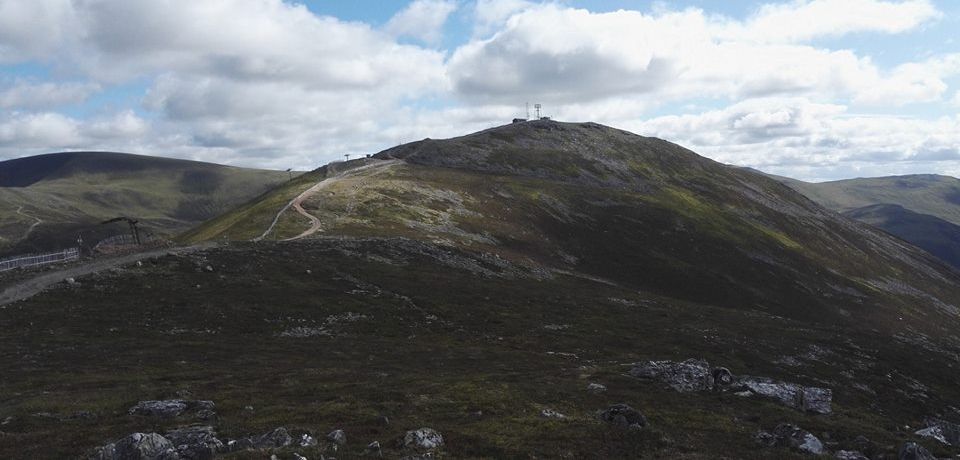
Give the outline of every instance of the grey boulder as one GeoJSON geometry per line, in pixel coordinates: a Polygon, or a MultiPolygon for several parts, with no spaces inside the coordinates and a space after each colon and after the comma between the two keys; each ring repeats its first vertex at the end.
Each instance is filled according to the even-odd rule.
{"type": "Polygon", "coordinates": [[[176,449],[181,459],[188,460],[209,460],[214,458],[216,453],[225,446],[216,436],[216,432],[212,426],[197,426],[195,427],[187,427],[175,429],[168,432],[165,437],[171,442],[176,449]]]}

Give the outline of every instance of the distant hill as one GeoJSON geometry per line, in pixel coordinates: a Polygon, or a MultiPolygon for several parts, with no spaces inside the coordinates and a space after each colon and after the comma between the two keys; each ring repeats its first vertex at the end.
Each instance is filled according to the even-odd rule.
{"type": "Polygon", "coordinates": [[[861,178],[819,183],[811,183],[778,176],[772,176],[825,207],[878,227],[921,248],[959,268],[960,264],[960,192],[960,179],[939,175],[907,175],[873,178],[861,178]]]}
{"type": "Polygon", "coordinates": [[[875,226],[912,243],[956,267],[960,268],[960,226],[954,224],[934,216],[913,212],[899,205],[885,204],[878,204],[855,209],[844,213],[844,215],[875,226]]]}
{"type": "Polygon", "coordinates": [[[124,230],[122,226],[100,226],[101,221],[122,215],[139,219],[147,231],[162,234],[175,234],[240,204],[287,180],[287,172],[247,169],[193,161],[109,152],[65,152],[0,161],[0,253],[16,253],[40,251],[72,245],[80,234],[89,243],[124,230]]]}

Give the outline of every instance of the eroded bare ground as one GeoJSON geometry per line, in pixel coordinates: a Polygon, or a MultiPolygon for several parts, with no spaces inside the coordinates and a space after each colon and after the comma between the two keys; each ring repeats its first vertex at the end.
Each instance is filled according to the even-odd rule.
{"type": "MultiPolygon", "coordinates": [[[[956,357],[877,332],[849,329],[746,310],[691,303],[580,278],[545,272],[499,258],[444,245],[399,238],[315,238],[283,243],[244,243],[186,254],[168,254],[82,277],[0,310],[0,458],[71,458],[136,431],[157,433],[198,423],[213,425],[221,439],[239,439],[284,427],[298,438],[304,433],[322,441],[333,429],[344,429],[347,442],[332,453],[330,443],[228,453],[226,458],[293,458],[294,452],[309,458],[357,458],[372,441],[379,441],[387,459],[412,454],[401,442],[407,431],[429,426],[444,435],[445,444],[437,453],[447,458],[771,458],[800,458],[788,449],[759,448],[755,434],[789,422],[818,435],[832,451],[855,447],[859,435],[870,439],[883,454],[893,454],[926,417],[948,415],[960,395],[954,381],[956,357]],[[807,414],[770,400],[712,391],[684,393],[627,375],[632,362],[660,359],[703,358],[736,374],[758,375],[834,390],[832,415],[807,414]],[[140,401],[155,399],[211,400],[216,408],[201,421],[193,412],[167,419],[128,413],[140,401]],[[642,431],[617,429],[597,419],[598,411],[622,402],[643,412],[649,424],[642,431]],[[602,384],[606,391],[588,391],[589,384],[602,384]]],[[[938,455],[956,454],[952,448],[928,442],[938,455]]]]}

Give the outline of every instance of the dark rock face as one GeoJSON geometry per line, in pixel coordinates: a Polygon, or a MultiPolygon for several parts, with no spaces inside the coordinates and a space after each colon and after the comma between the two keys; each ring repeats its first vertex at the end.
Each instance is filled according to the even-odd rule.
{"type": "Polygon", "coordinates": [[[216,432],[212,426],[198,426],[180,428],[170,431],[166,434],[166,438],[174,445],[181,459],[188,460],[206,460],[213,459],[216,453],[225,446],[216,436],[216,432]]]}
{"type": "Polygon", "coordinates": [[[599,419],[605,422],[619,427],[633,429],[641,429],[647,425],[647,420],[640,412],[625,404],[616,404],[604,410],[599,413],[599,419]]]}
{"type": "Polygon", "coordinates": [[[180,458],[172,443],[167,439],[156,433],[134,433],[114,443],[108,444],[101,448],[92,458],[98,460],[179,460],[180,458]]]}
{"type": "Polygon", "coordinates": [[[898,453],[898,460],[938,460],[929,451],[922,446],[914,442],[906,442],[901,448],[898,453]]]}
{"type": "Polygon", "coordinates": [[[814,455],[820,455],[824,453],[824,447],[821,441],[811,433],[791,424],[780,424],[771,432],[760,431],[757,435],[757,440],[759,444],[768,447],[782,447],[814,455]]]}
{"type": "Polygon", "coordinates": [[[179,416],[187,412],[193,412],[203,419],[211,418],[214,414],[215,405],[212,401],[200,400],[188,400],[176,399],[174,400],[156,400],[140,401],[136,405],[129,409],[129,414],[136,415],[154,417],[174,417],[179,416]]]}

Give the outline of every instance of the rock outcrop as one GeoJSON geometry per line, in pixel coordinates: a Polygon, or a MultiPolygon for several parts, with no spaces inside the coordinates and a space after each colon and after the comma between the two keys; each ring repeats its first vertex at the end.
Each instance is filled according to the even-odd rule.
{"type": "Polygon", "coordinates": [[[647,420],[640,412],[625,404],[615,404],[604,410],[598,414],[598,418],[602,421],[619,427],[631,429],[641,429],[647,426],[647,420]]]}
{"type": "Polygon", "coordinates": [[[898,453],[898,460],[938,460],[935,456],[922,446],[914,442],[906,442],[900,449],[898,453]]]}
{"type": "Polygon", "coordinates": [[[91,458],[97,460],[179,460],[180,457],[171,441],[156,433],[134,433],[116,442],[108,444],[99,449],[91,458]]]}
{"type": "Polygon", "coordinates": [[[932,438],[946,445],[953,446],[960,446],[960,425],[938,419],[926,419],[926,428],[916,431],[916,435],[932,438]]]}
{"type": "Polygon", "coordinates": [[[212,401],[202,400],[192,400],[175,399],[171,400],[155,400],[141,401],[129,409],[128,414],[135,415],[153,417],[162,417],[166,418],[179,416],[185,413],[194,413],[198,418],[205,419],[210,418],[215,415],[215,405],[212,401]]]}
{"type": "Polygon", "coordinates": [[[662,381],[678,392],[689,392],[713,390],[717,391],[732,390],[743,396],[757,395],[775,400],[787,406],[806,412],[821,414],[828,414],[832,412],[832,390],[827,388],[809,387],[793,383],[778,381],[769,378],[748,376],[734,376],[730,370],[724,367],[712,368],[707,361],[698,359],[689,359],[682,362],[668,361],[649,361],[634,364],[629,374],[638,378],[662,381]]]}

